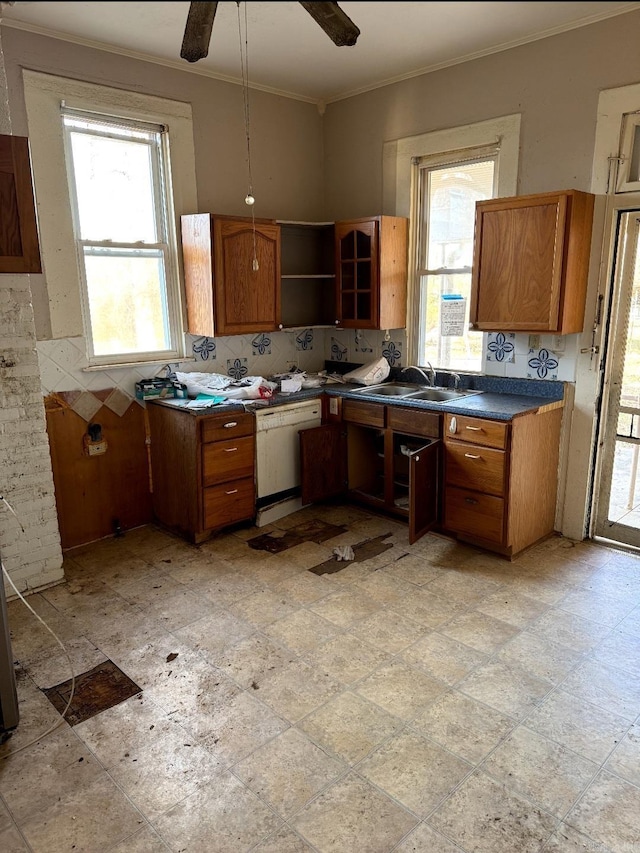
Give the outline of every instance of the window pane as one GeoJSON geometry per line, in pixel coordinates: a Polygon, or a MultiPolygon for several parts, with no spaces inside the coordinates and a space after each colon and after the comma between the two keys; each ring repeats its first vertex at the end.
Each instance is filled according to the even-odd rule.
{"type": "Polygon", "coordinates": [[[468,330],[471,275],[467,274],[422,275],[420,282],[421,296],[421,315],[423,319],[422,337],[422,347],[419,355],[423,359],[418,363],[423,364],[428,360],[434,367],[465,371],[480,371],[482,363],[482,333],[468,330]],[[458,294],[467,298],[466,307],[465,332],[462,336],[440,336],[440,311],[443,294],[458,294]]]}
{"type": "Polygon", "coordinates": [[[102,251],[88,248],[85,252],[85,265],[94,354],[98,356],[116,354],[150,352],[171,349],[166,304],[163,295],[165,291],[164,274],[164,259],[161,253],[155,251],[131,253],[102,251]]]}
{"type": "Polygon", "coordinates": [[[151,147],[148,143],[106,137],[70,131],[81,239],[96,241],[111,240],[119,242],[160,242],[157,232],[154,202],[151,147]]]}
{"type": "Polygon", "coordinates": [[[493,194],[494,160],[487,160],[473,163],[454,164],[428,170],[427,202],[428,206],[427,222],[428,244],[426,251],[427,263],[422,267],[430,269],[470,267],[472,263],[475,214],[475,201],[490,198],[493,194]]]}

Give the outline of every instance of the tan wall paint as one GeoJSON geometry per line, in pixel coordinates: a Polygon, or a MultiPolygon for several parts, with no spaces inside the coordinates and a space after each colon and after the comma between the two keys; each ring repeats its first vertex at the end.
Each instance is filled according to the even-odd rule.
{"type": "MultiPolygon", "coordinates": [[[[192,104],[199,211],[236,215],[248,215],[244,199],[247,188],[246,144],[241,86],[89,48],[5,27],[3,31],[3,49],[15,133],[28,134],[20,69],[25,68],[176,100],[192,104]]],[[[260,217],[318,221],[324,209],[323,177],[322,119],[314,105],[291,99],[251,90],[250,103],[252,168],[256,215],[260,217]]],[[[51,337],[45,276],[33,276],[33,288],[38,340],[51,337]]]]}
{"type": "Polygon", "coordinates": [[[640,80],[640,12],[636,11],[579,29],[399,83],[327,105],[324,121],[326,209],[337,218],[396,212],[383,209],[382,156],[384,142],[515,113],[522,113],[520,166],[518,194],[573,188],[589,191],[599,90],[640,80]]]}

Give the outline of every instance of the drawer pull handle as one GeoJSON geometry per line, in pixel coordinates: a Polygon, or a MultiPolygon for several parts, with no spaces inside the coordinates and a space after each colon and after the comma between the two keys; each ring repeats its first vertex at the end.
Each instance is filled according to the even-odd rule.
{"type": "Polygon", "coordinates": [[[475,505],[479,502],[475,499],[468,497],[464,499],[467,504],[475,505]]]}
{"type": "Polygon", "coordinates": [[[237,447],[233,447],[231,448],[225,448],[225,452],[234,452],[238,450],[238,448],[237,447]]]}
{"type": "Polygon", "coordinates": [[[237,422],[230,422],[223,424],[224,428],[232,428],[237,426],[237,422]]]}
{"type": "Polygon", "coordinates": [[[465,429],[472,431],[482,431],[484,430],[480,427],[474,426],[466,426],[465,429]]]}
{"type": "Polygon", "coordinates": [[[465,457],[468,458],[476,460],[483,458],[479,455],[476,455],[468,453],[464,453],[465,457]]]}
{"type": "Polygon", "coordinates": [[[233,489],[235,490],[226,491],[225,493],[226,495],[230,495],[234,494],[238,492],[238,489],[233,489]]]}

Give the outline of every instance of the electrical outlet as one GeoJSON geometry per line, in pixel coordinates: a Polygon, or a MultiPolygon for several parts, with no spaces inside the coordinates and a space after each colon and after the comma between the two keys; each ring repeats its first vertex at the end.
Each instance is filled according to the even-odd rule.
{"type": "Polygon", "coordinates": [[[87,449],[89,457],[100,455],[106,453],[107,447],[107,441],[101,441],[99,442],[91,442],[87,444],[87,449]]]}
{"type": "Polygon", "coordinates": [[[338,398],[332,397],[329,402],[329,411],[331,415],[338,415],[338,398]]]}
{"type": "Polygon", "coordinates": [[[528,344],[529,348],[535,350],[540,348],[540,334],[529,334],[528,344]]]}
{"type": "Polygon", "coordinates": [[[557,353],[563,352],[565,351],[566,341],[564,335],[554,335],[552,339],[552,350],[557,353]]]}

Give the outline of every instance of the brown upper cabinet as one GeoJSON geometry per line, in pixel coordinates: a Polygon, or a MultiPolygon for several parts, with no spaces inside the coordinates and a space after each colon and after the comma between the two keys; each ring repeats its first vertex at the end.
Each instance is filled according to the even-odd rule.
{"type": "Polygon", "coordinates": [[[573,190],[476,202],[475,236],[470,315],[473,328],[484,331],[552,332],[558,334],[580,333],[583,327],[595,197],[591,194],[573,190]]]}
{"type": "Polygon", "coordinates": [[[42,271],[30,164],[28,139],[24,137],[5,135],[0,135],[0,273],[38,273],[42,271]]]}
{"type": "Polygon", "coordinates": [[[280,322],[280,228],[275,222],[268,220],[256,220],[254,230],[251,218],[238,218],[206,214],[190,214],[181,217],[182,242],[186,296],[188,333],[199,336],[236,335],[278,329],[280,322]],[[253,268],[254,256],[257,260],[258,269],[253,268]]]}
{"type": "Polygon", "coordinates": [[[404,328],[406,324],[408,220],[401,217],[378,216],[338,222],[335,226],[336,260],[336,304],[337,312],[336,325],[347,328],[370,329],[387,329],[404,328]]]}

